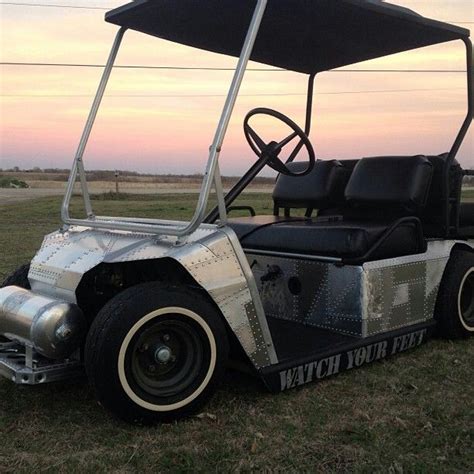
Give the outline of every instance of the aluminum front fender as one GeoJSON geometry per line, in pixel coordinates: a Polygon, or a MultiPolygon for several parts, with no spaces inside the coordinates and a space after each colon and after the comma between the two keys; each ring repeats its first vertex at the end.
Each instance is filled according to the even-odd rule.
{"type": "Polygon", "coordinates": [[[67,232],[56,232],[45,237],[41,248],[31,263],[29,279],[34,292],[76,304],[76,291],[83,277],[86,273],[102,263],[115,263],[154,260],[165,258],[170,258],[178,262],[209,295],[218,307],[248,356],[257,369],[276,363],[277,359],[260,298],[254,278],[236,235],[231,229],[212,226],[203,226],[189,236],[185,243],[177,244],[175,238],[125,232],[98,230],[81,227],[70,228],[67,232]]]}

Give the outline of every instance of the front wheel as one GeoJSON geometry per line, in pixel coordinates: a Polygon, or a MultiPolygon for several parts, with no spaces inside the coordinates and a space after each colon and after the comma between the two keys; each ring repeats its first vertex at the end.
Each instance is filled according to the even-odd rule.
{"type": "Polygon", "coordinates": [[[7,276],[7,277],[4,281],[0,286],[0,288],[11,286],[17,286],[26,289],[31,289],[30,284],[28,279],[28,275],[30,268],[30,264],[26,264],[17,268],[14,272],[7,276]]]}
{"type": "Polygon", "coordinates": [[[452,255],[447,265],[439,293],[436,311],[436,317],[438,324],[438,335],[445,338],[454,339],[465,338],[474,335],[474,253],[467,251],[459,250],[455,250],[452,255]]]}
{"type": "Polygon", "coordinates": [[[93,323],[87,339],[85,350],[85,364],[87,375],[100,403],[119,417],[129,422],[150,423],[179,419],[196,413],[211,397],[224,371],[228,355],[228,340],[222,317],[212,303],[199,291],[188,287],[173,287],[154,282],[137,285],[126,290],[112,299],[99,313],[93,323]]]}

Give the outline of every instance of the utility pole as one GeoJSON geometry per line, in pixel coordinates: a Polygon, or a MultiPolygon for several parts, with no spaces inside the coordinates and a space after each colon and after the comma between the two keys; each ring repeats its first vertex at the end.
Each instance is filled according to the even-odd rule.
{"type": "Polygon", "coordinates": [[[116,170],[115,173],[115,180],[116,190],[116,194],[119,194],[119,178],[120,174],[118,170],[116,170]]]}

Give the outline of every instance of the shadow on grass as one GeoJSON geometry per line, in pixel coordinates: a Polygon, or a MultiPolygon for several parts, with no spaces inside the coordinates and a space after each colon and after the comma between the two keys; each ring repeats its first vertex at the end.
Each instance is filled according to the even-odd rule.
{"type": "MultiPolygon", "coordinates": [[[[96,403],[93,391],[89,386],[86,377],[76,379],[48,384],[32,386],[19,386],[5,380],[0,383],[0,397],[2,401],[2,408],[0,412],[0,421],[11,420],[26,413],[35,414],[36,420],[44,420],[45,428],[51,424],[51,414],[56,420],[63,419],[69,423],[82,422],[88,417],[92,419],[111,417],[112,416],[96,403]]],[[[234,370],[228,370],[225,375],[218,389],[215,399],[218,404],[230,399],[246,403],[259,398],[267,392],[262,382],[256,377],[234,370]]]]}

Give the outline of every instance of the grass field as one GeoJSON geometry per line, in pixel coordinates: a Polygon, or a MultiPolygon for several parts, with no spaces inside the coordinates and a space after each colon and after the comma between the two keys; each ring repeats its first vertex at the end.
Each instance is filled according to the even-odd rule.
{"type": "Polygon", "coordinates": [[[470,187],[466,187],[464,190],[463,195],[463,201],[468,201],[472,202],[474,199],[474,188],[470,187]]]}
{"type": "MultiPolygon", "coordinates": [[[[64,471],[91,472],[97,471],[196,472],[217,472],[263,470],[327,472],[474,472],[474,341],[450,342],[435,340],[413,352],[335,377],[329,380],[279,395],[267,395],[258,382],[246,376],[232,372],[228,374],[221,389],[202,415],[180,423],[147,428],[129,426],[113,419],[97,405],[84,381],[34,387],[18,387],[5,380],[0,380],[0,472],[64,471]]],[[[59,227],[59,198],[44,198],[36,201],[0,206],[0,281],[17,266],[29,260],[41,244],[42,235],[59,227]]],[[[120,213],[178,218],[188,215],[196,197],[187,195],[159,196],[158,202],[145,197],[122,200],[99,199],[94,201],[100,213],[116,215],[120,213]]],[[[257,211],[272,212],[268,195],[253,195],[239,202],[256,204],[257,211]]],[[[80,200],[74,197],[73,206],[77,213],[80,207],[80,200]]]]}

